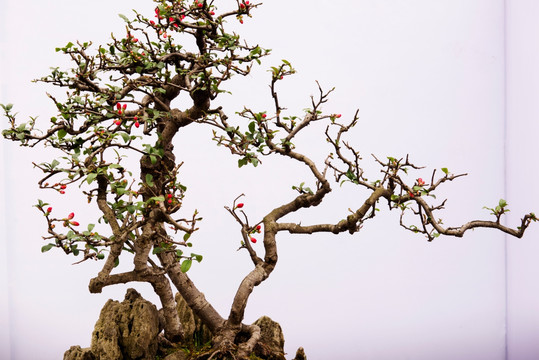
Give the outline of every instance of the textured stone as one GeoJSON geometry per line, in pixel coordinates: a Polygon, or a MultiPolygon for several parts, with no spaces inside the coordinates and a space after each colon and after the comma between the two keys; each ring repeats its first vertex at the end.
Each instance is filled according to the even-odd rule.
{"type": "Polygon", "coordinates": [[[284,337],[281,326],[270,318],[266,316],[262,316],[252,324],[257,325],[261,331],[261,337],[259,342],[255,348],[255,355],[268,360],[284,360],[284,337]]]}
{"type": "Polygon", "coordinates": [[[165,357],[163,360],[187,360],[188,358],[187,354],[184,351],[180,350],[179,350],[165,357]]]}
{"type": "Polygon", "coordinates": [[[138,360],[155,359],[158,346],[158,335],[160,331],[158,312],[155,305],[144,299],[135,289],[128,289],[124,301],[120,303],[109,299],[102,310],[93,332],[92,337],[91,349],[96,358],[103,360],[112,360],[129,359],[138,360]]]}
{"type": "Polygon", "coordinates": [[[184,332],[184,343],[187,345],[201,346],[212,341],[212,333],[193,312],[189,307],[181,295],[178,292],[175,297],[177,305],[177,309],[184,332]]]}
{"type": "Polygon", "coordinates": [[[307,358],[303,348],[301,346],[297,351],[294,359],[292,360],[307,360],[307,358]]]}
{"type": "Polygon", "coordinates": [[[63,360],[96,360],[90,348],[81,348],[81,347],[77,345],[78,346],[73,346],[68,350],[64,353],[64,355],[63,360]]]}

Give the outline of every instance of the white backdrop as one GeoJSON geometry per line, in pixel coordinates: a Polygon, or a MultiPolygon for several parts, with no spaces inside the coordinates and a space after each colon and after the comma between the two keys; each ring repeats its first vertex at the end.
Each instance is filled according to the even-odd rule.
{"type": "MultiPolygon", "coordinates": [[[[281,102],[298,115],[316,92],[315,79],[326,88],[337,87],[327,110],[350,118],[359,107],[361,120],[351,140],[362,153],[373,180],[379,175],[369,155],[402,157],[410,153],[413,161],[428,167],[413,176],[430,178],[430,169],[443,167],[471,174],[448,186],[437,196],[450,198],[444,218],[448,226],[489,215],[482,207],[495,205],[500,197],[507,199],[511,212],[507,222],[515,227],[521,214],[539,210],[537,155],[539,63],[538,5],[532,0],[446,0],[372,1],[338,2],[297,0],[267,2],[243,25],[233,25],[249,41],[273,49],[273,56],[247,79],[234,79],[233,94],[220,100],[231,114],[245,105],[270,110],[267,68],[285,58],[292,62],[299,74],[282,84],[281,102]]],[[[279,236],[280,259],[274,274],[254,291],[245,316],[248,323],[265,314],[282,324],[290,359],[301,345],[310,360],[337,359],[535,359],[539,357],[539,228],[537,224],[519,241],[485,229],[467,233],[463,239],[439,238],[431,243],[398,227],[398,214],[388,214],[381,205],[382,212],[355,236],[279,236]]],[[[70,345],[88,346],[95,321],[107,298],[122,299],[127,287],[136,287],[147,298],[155,301],[151,288],[138,284],[106,288],[100,295],[88,294],[87,282],[98,271],[100,263],[70,264],[76,261],[55,251],[40,254],[45,223],[33,206],[38,198],[51,202],[58,213],[76,212],[79,221],[95,212],[80,198],[36,191],[39,172],[30,163],[47,160],[48,151],[30,151],[4,141],[0,143],[0,201],[2,205],[0,268],[0,359],[58,359],[70,345]]],[[[188,187],[186,209],[198,209],[205,218],[199,233],[194,236],[195,248],[206,260],[189,270],[196,283],[220,312],[227,314],[235,289],[250,266],[246,255],[237,252],[239,231],[224,209],[238,194],[245,193],[245,211],[255,220],[292,195],[291,186],[308,179],[306,172],[290,162],[265,161],[260,169],[234,169],[237,160],[213,144],[208,130],[190,127],[177,143],[178,158],[184,160],[183,181],[188,187]]],[[[54,2],[4,0],[0,5],[0,103],[14,103],[21,117],[39,115],[44,122],[55,110],[44,93],[52,89],[29,81],[46,74],[49,67],[67,64],[53,49],[76,39],[105,43],[111,31],[122,33],[123,23],[117,13],[129,14],[132,8],[151,14],[154,5],[148,1],[96,1],[58,0],[54,2]]],[[[336,185],[326,207],[303,214],[303,223],[338,220],[364,199],[365,193],[336,185]]],[[[314,131],[297,146],[320,161],[324,157],[322,145],[315,145],[314,131]]]]}

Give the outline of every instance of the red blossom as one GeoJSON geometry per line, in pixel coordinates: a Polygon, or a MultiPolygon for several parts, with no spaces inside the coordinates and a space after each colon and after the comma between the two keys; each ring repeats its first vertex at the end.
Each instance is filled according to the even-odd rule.
{"type": "Polygon", "coordinates": [[[236,205],[237,208],[241,208],[245,205],[242,203],[240,203],[236,205]]]}

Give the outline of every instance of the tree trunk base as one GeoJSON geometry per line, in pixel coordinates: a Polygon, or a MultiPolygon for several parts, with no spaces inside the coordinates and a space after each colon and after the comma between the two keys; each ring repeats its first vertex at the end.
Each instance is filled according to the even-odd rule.
{"type": "MultiPolygon", "coordinates": [[[[265,315],[251,325],[242,325],[241,331],[224,329],[218,334],[212,335],[209,330],[191,310],[179,294],[176,296],[177,308],[185,333],[183,340],[179,342],[172,342],[164,338],[163,331],[162,317],[154,306],[133,289],[127,289],[125,300],[121,303],[109,299],[104,307],[94,329],[91,348],[82,349],[78,346],[71,347],[64,355],[64,360],[88,360],[97,359],[118,360],[122,359],[153,360],[158,356],[165,360],[286,360],[284,352],[284,337],[280,325],[265,315]],[[137,346],[141,339],[145,339],[143,346],[137,346]]],[[[304,351],[300,347],[294,360],[307,360],[304,351]]]]}

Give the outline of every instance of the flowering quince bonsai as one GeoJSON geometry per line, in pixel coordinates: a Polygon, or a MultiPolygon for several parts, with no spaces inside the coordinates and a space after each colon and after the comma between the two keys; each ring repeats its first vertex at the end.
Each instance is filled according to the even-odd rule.
{"type": "Polygon", "coordinates": [[[89,218],[80,230],[73,211],[65,218],[55,218],[48,203],[40,200],[35,207],[44,214],[47,230],[43,252],[56,248],[68,254],[102,262],[102,270],[90,280],[89,291],[99,293],[106,286],[131,282],[148,282],[153,286],[163,308],[164,336],[171,342],[181,341],[184,335],[173,294],[173,286],[213,335],[211,347],[201,354],[201,358],[224,358],[249,359],[260,338],[260,327],[243,323],[246,304],[253,290],[270,276],[277,264],[277,233],[297,234],[358,232],[366,220],[375,218],[378,202],[386,202],[390,211],[400,211],[402,228],[423,235],[429,242],[441,235],[461,237],[472,228],[490,228],[521,238],[530,224],[538,218],[532,213],[524,215],[517,229],[502,225],[501,216],[509,210],[504,199],[490,209],[492,220],[474,220],[457,227],[444,227],[435,215],[446,202],[437,203],[434,194],[438,188],[467,174],[453,174],[446,168],[433,171],[428,185],[422,178],[409,178],[422,169],[407,158],[375,158],[383,176],[372,183],[365,177],[359,153],[345,137],[358,120],[358,112],[351,116],[324,112],[323,107],[333,90],[325,91],[319,86],[303,113],[289,115],[281,105],[278,88],[296,71],[286,59],[270,68],[269,86],[273,109],[252,109],[247,106],[235,114],[227,114],[223,108],[214,106],[212,102],[224,92],[223,85],[234,75],[246,76],[270,51],[257,45],[253,46],[226,28],[227,20],[236,18],[243,22],[259,5],[246,1],[230,2],[235,9],[220,13],[213,1],[157,1],[153,20],[137,12],[133,20],[121,15],[126,23],[126,35],[113,37],[109,44],[95,47],[89,42],[70,43],[56,49],[74,62],[69,70],[54,69],[39,81],[67,90],[65,99],[49,96],[57,111],[43,130],[38,130],[35,118],[22,123],[17,120],[11,104],[1,106],[9,124],[2,133],[4,137],[28,147],[49,146],[64,153],[63,157],[36,165],[45,175],[38,183],[41,189],[64,194],[66,189],[78,190],[99,209],[102,226],[97,232],[89,218]],[[204,126],[212,128],[214,141],[238,157],[238,166],[259,165],[264,157],[277,155],[287,157],[310,173],[309,185],[293,185],[289,200],[252,222],[238,197],[226,209],[238,226],[240,248],[252,263],[252,270],[244,275],[228,314],[219,313],[190,279],[188,270],[203,259],[202,255],[184,252],[194,246],[191,237],[199,228],[202,219],[197,211],[190,212],[181,205],[187,189],[178,178],[180,166],[173,151],[173,138],[187,126],[204,126]],[[307,218],[299,223],[283,222],[284,217],[321,204],[332,190],[333,184],[345,184],[365,189],[369,194],[358,201],[356,210],[342,209],[342,220],[332,223],[310,224],[307,218]],[[320,165],[294,146],[297,135],[314,122],[324,122],[327,127],[320,140],[329,146],[326,160],[320,165]],[[134,254],[132,271],[115,272],[115,268],[127,251],[134,254]],[[121,160],[126,155],[138,156],[139,168],[127,170],[121,160]],[[191,37],[197,47],[188,52],[177,41],[191,37]],[[253,233],[260,233],[261,246],[255,250],[251,245],[256,243],[253,233]],[[180,95],[190,100],[188,104],[177,101],[180,95]]]}

